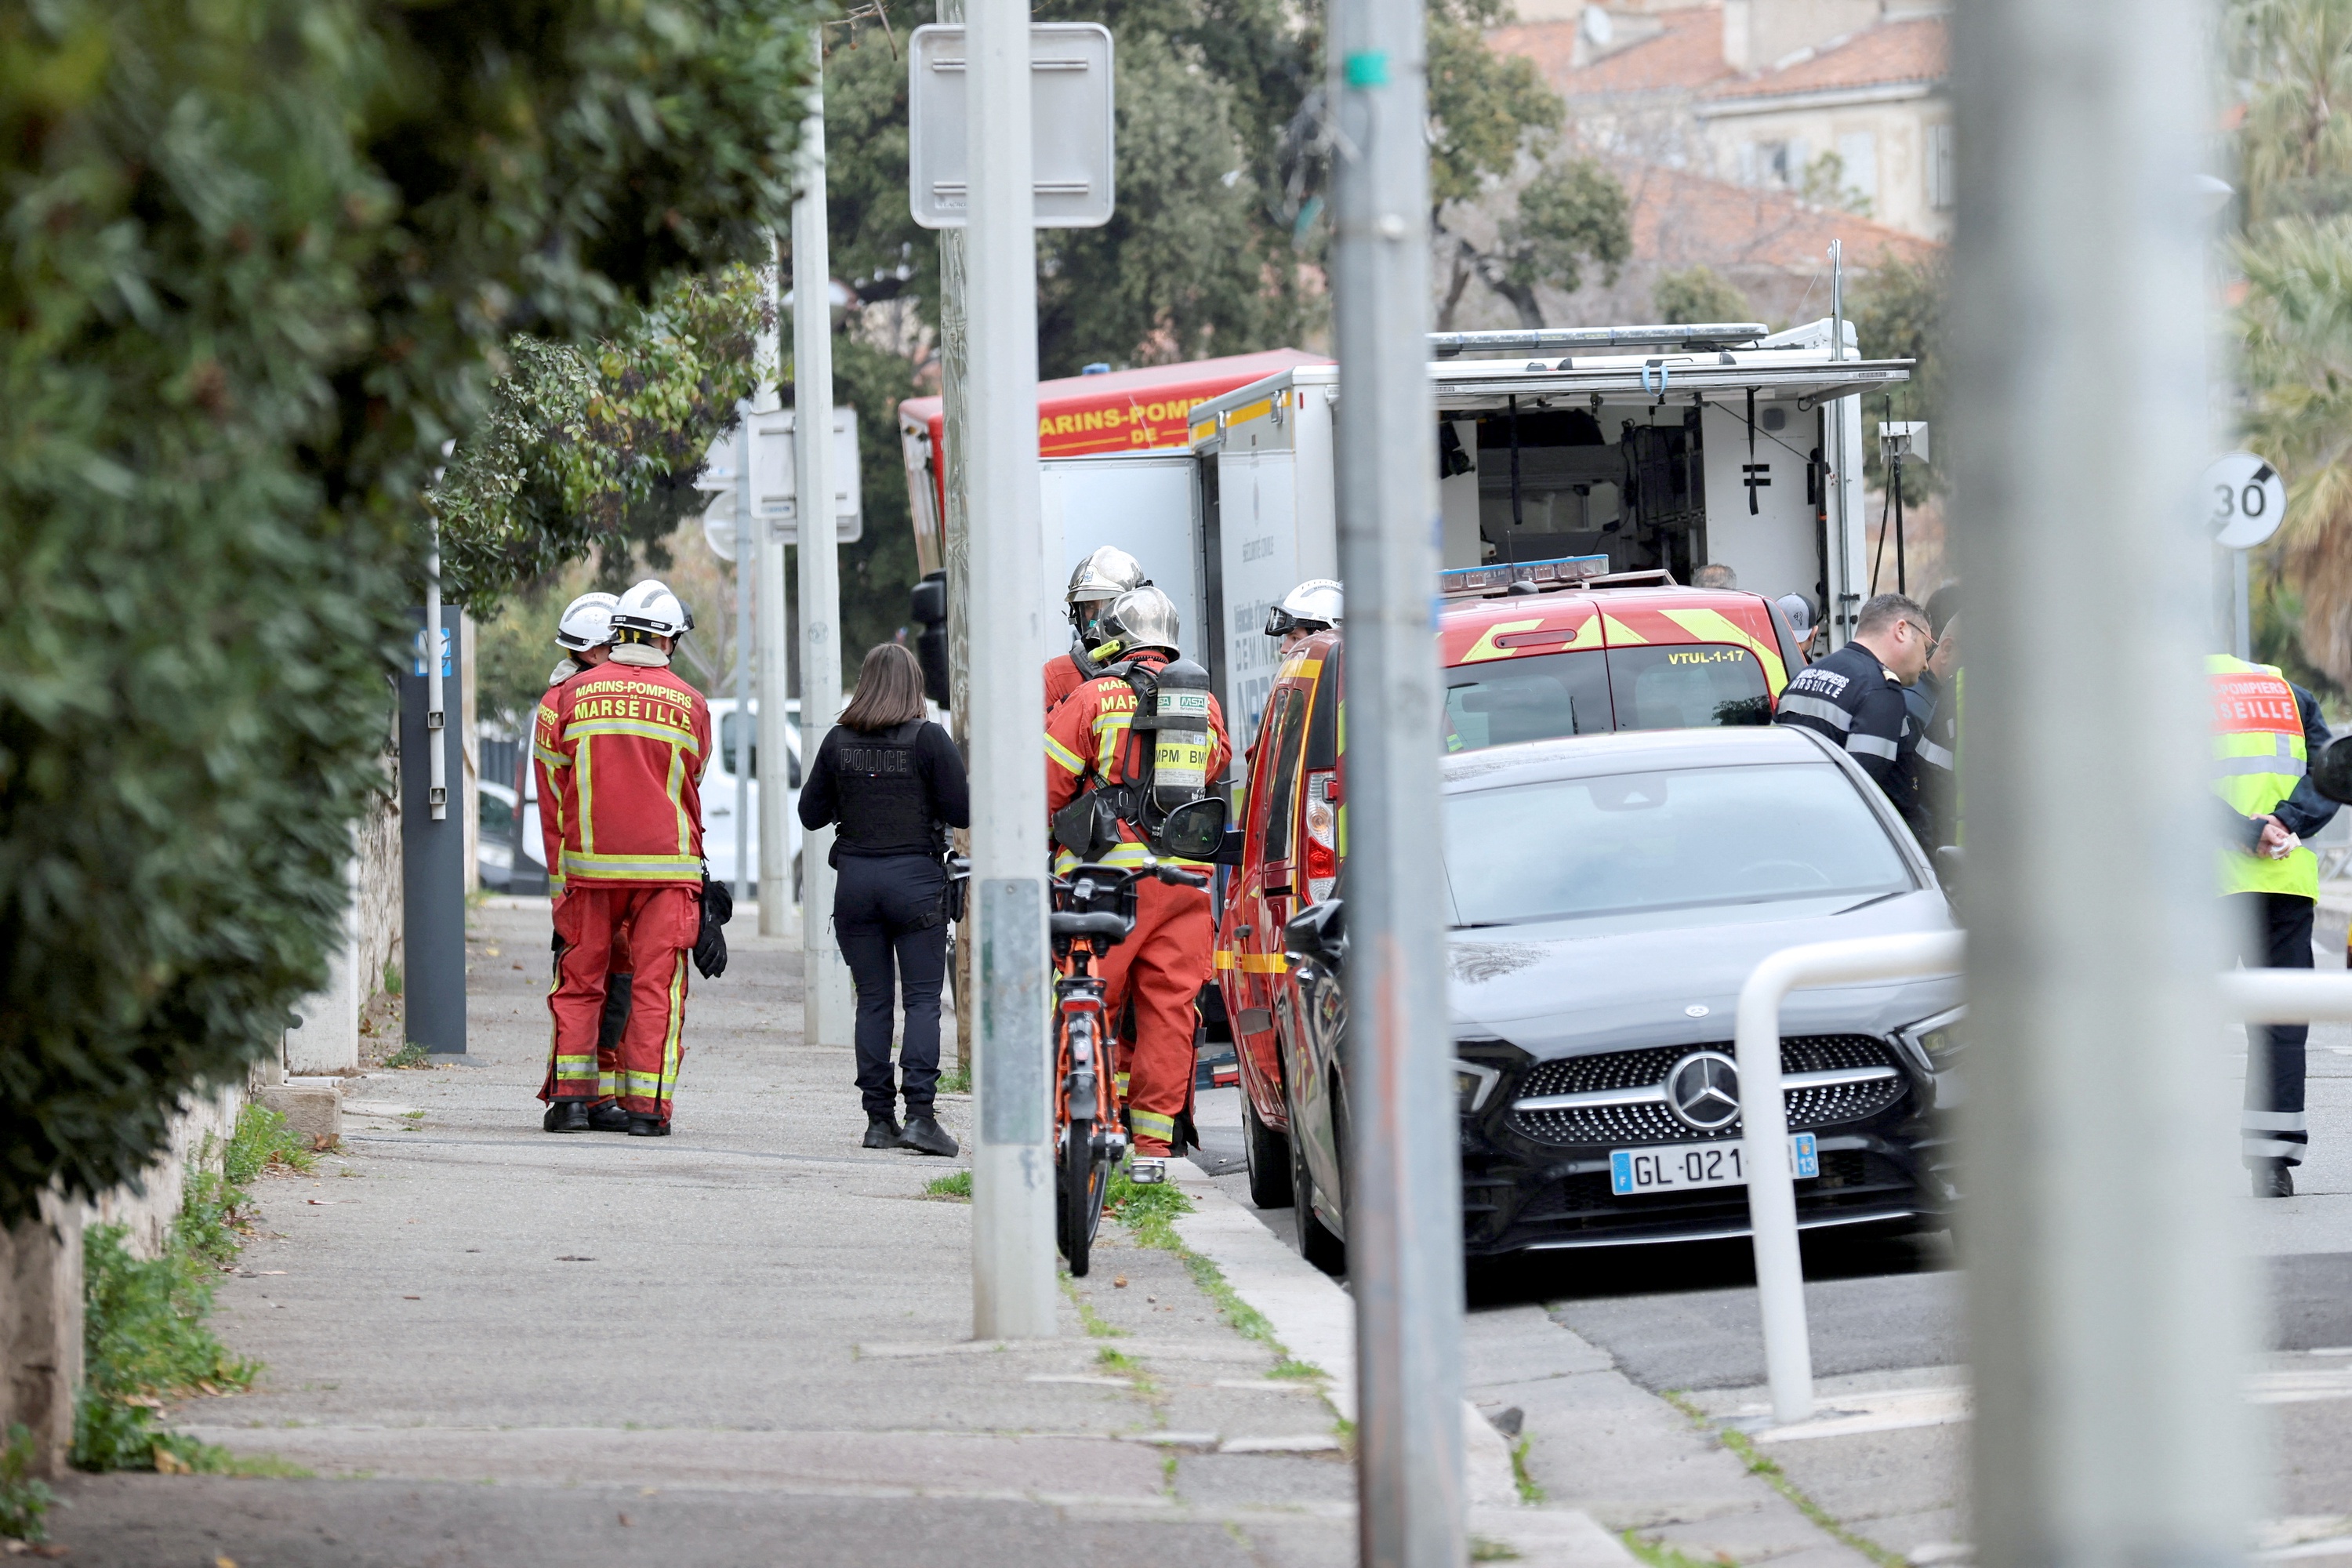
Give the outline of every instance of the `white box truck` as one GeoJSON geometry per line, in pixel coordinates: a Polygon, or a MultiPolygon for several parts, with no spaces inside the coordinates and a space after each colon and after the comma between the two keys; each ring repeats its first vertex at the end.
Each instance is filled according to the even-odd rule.
{"type": "MultiPolygon", "coordinates": [[[[1828,624],[1823,652],[1845,640],[1867,588],[1860,396],[1908,380],[1910,361],[1860,359],[1850,322],[1837,355],[1827,319],[1774,335],[1752,323],[1432,335],[1434,409],[1430,447],[1444,569],[1607,555],[1612,571],[1664,570],[1683,583],[1706,563],[1730,566],[1743,590],[1802,595],[1828,624]]],[[[1275,645],[1261,633],[1266,609],[1302,579],[1338,575],[1333,418],[1340,386],[1336,364],[1293,363],[1192,406],[1184,447],[1043,459],[1042,600],[1057,604],[1075,562],[1105,542],[1134,552],[1184,612],[1184,652],[1210,668],[1239,751],[1253,733],[1273,677],[1275,645]]],[[[932,518],[933,445],[908,424],[919,529],[932,518]]],[[[1065,624],[1050,617],[1035,656],[1042,661],[1067,647],[1065,624]]]]}

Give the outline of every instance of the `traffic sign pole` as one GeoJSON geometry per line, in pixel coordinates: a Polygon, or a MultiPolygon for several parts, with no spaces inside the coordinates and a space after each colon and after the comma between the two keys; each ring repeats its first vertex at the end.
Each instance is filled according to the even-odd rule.
{"type": "Polygon", "coordinates": [[[2225,952],[2214,876],[2210,705],[2201,657],[2212,647],[2210,558],[2194,456],[2210,438],[2206,242],[2191,178],[2203,161],[2212,84],[2203,70],[2206,9],[2195,0],[1982,0],[1953,8],[1953,81],[1960,178],[1950,322],[1956,547],[1969,595],[1966,737],[1968,995],[1958,1201],[1974,1397],[1972,1527],[1979,1564],[2219,1563],[2246,1557],[2256,1455],[2241,1379],[2249,1369],[2252,1269],[2243,1254],[2233,1089],[2212,1058],[2223,1017],[2213,977],[2225,952]],[[2054,672],[2095,672],[2098,700],[2086,704],[2054,672]],[[2068,803],[2098,800],[2095,830],[2068,803]]]}
{"type": "Polygon", "coordinates": [[[1352,842],[1348,887],[1350,1130],[1348,1244],[1358,1329],[1360,1556],[1366,1568],[1455,1568],[1466,1559],[1460,1356],[1464,1313],[1458,1121],[1445,1008],[1442,866],[1431,824],[1440,814],[1436,735],[1443,721],[1432,607],[1440,522],[1433,461],[1436,416],[1428,377],[1428,174],[1425,133],[1425,19],[1421,0],[1342,0],[1331,8],[1330,62],[1338,109],[1333,293],[1339,382],[1336,460],[1339,567],[1347,590],[1348,684],[1360,696],[1349,716],[1347,789],[1352,842]]]}
{"type": "Polygon", "coordinates": [[[979,1339],[1051,1338],[1057,1329],[1053,1207],[1055,1183],[1050,1150],[1045,796],[1041,746],[1043,685],[1036,652],[1043,633],[1038,564],[1043,551],[1036,431],[1036,337],[1028,7],[1024,0],[968,0],[966,72],[970,188],[968,246],[970,482],[971,859],[978,948],[973,1189],[974,1331],[979,1339]]]}
{"type": "MultiPolygon", "coordinates": [[[[795,392],[793,441],[797,540],[802,756],[812,763],[841,705],[841,686],[829,260],[821,49],[818,78],[810,89],[810,108],[802,126],[800,186],[792,218],[793,362],[795,392]]],[[[835,830],[829,826],[805,833],[801,858],[804,1040],[811,1045],[846,1046],[853,1043],[855,995],[832,923],[834,873],[829,862],[835,830]]],[[[747,456],[758,441],[746,436],[747,456]]]]}

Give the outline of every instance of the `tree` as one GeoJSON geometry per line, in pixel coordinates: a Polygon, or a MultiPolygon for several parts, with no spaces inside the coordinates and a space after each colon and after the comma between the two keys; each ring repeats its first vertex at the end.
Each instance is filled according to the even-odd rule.
{"type": "Polygon", "coordinates": [[[506,348],[512,368],[495,386],[488,417],[460,445],[428,501],[440,520],[444,594],[486,618],[509,589],[542,584],[555,569],[598,551],[600,584],[614,592],[634,579],[640,552],[656,572],[670,564],[663,542],[710,499],[696,488],[712,442],[737,421],[737,405],[756,390],[755,341],[774,320],[755,268],[740,264],[711,276],[684,275],[616,335],[583,349],[530,337],[512,340],[506,348]]]}
{"type": "Polygon", "coordinates": [[[1662,324],[1696,325],[1746,321],[1752,309],[1741,290],[1704,265],[1696,265],[1685,270],[1661,273],[1654,285],[1653,310],[1655,321],[1662,324]]]}
{"type": "Polygon", "coordinates": [[[51,0],[13,12],[0,89],[0,207],[11,263],[0,280],[0,552],[12,568],[0,628],[11,651],[0,719],[0,1223],[22,1220],[47,1189],[85,1195],[132,1177],[154,1157],[182,1097],[275,1047],[295,1000],[321,983],[340,920],[351,821],[384,784],[387,686],[418,590],[423,491],[447,440],[473,426],[510,337],[588,338],[676,272],[754,255],[763,226],[782,223],[805,53],[793,0],[682,0],[634,9],[569,0],[436,8],[373,0],[51,0]]]}
{"type": "Polygon", "coordinates": [[[2352,89],[2352,0],[2234,0],[2224,24],[2233,76],[2245,84],[2244,114],[2237,138],[2240,235],[2233,255],[2247,285],[2237,310],[2242,439],[2278,467],[2289,486],[2284,526],[2263,553],[2257,608],[2273,608],[2257,623],[2283,626],[2298,608],[2302,648],[2265,644],[2265,657],[2294,663],[2305,656],[2339,689],[2352,682],[2352,442],[2346,418],[2352,411],[2352,115],[2343,108],[2352,89]]]}
{"type": "Polygon", "coordinates": [[[1590,159],[1548,163],[1518,191],[1515,212],[1498,224],[1496,243],[1485,248],[1438,223],[1442,247],[1450,247],[1451,274],[1437,318],[1439,331],[1451,330],[1455,309],[1473,277],[1511,303],[1522,325],[1534,330],[1546,324],[1535,290],[1539,284],[1570,294],[1581,286],[1586,265],[1599,266],[1611,285],[1632,250],[1629,206],[1622,184],[1590,159]]]}
{"type": "MultiPolygon", "coordinates": [[[[1865,358],[1907,358],[1914,362],[1910,380],[1885,394],[1862,399],[1865,474],[1881,483],[1882,465],[1878,453],[1878,429],[1883,419],[1927,420],[1932,427],[1941,419],[1946,375],[1942,322],[1950,283],[1947,265],[1940,259],[1909,263],[1889,256],[1856,284],[1849,308],[1858,345],[1865,358]]],[[[1904,465],[1904,497],[1914,503],[1942,489],[1940,474],[1950,467],[1948,460],[1939,468],[1912,462],[1904,465]]]]}

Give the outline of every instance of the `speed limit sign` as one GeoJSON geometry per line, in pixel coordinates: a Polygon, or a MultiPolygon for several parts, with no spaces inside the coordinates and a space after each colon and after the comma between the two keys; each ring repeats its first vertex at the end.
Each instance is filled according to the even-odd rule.
{"type": "Polygon", "coordinates": [[[2205,493],[2210,498],[2210,517],[2217,544],[2242,551],[2261,544],[2269,539],[2283,521],[2286,498],[2283,481],[2272,464],[2252,454],[2234,451],[2214,461],[2204,473],[2205,493]]]}

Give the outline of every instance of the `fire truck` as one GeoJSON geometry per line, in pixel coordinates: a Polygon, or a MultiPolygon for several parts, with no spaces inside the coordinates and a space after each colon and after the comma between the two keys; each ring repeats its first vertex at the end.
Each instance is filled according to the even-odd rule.
{"type": "MultiPolygon", "coordinates": [[[[1700,564],[1729,565],[1744,591],[1803,596],[1826,628],[1821,653],[1845,641],[1866,592],[1861,397],[1908,380],[1909,361],[1861,359],[1852,324],[1825,319],[1777,334],[1754,322],[1432,335],[1430,461],[1443,569],[1515,570],[1571,560],[1591,575],[1660,574],[1652,581],[1687,583],[1700,564]]],[[[1290,350],[1041,383],[1039,406],[1044,531],[1036,592],[1057,603],[1076,560],[1106,542],[1134,552],[1183,612],[1183,652],[1208,666],[1239,750],[1255,732],[1275,677],[1274,644],[1262,634],[1267,608],[1300,580],[1338,574],[1334,428],[1339,372],[1328,359],[1290,350]]],[[[940,572],[944,438],[939,398],[902,404],[901,428],[922,568],[940,572]]],[[[1040,662],[1065,648],[1064,623],[1053,616],[1035,653],[1040,662]]],[[[943,616],[937,588],[918,597],[943,616]]]]}

